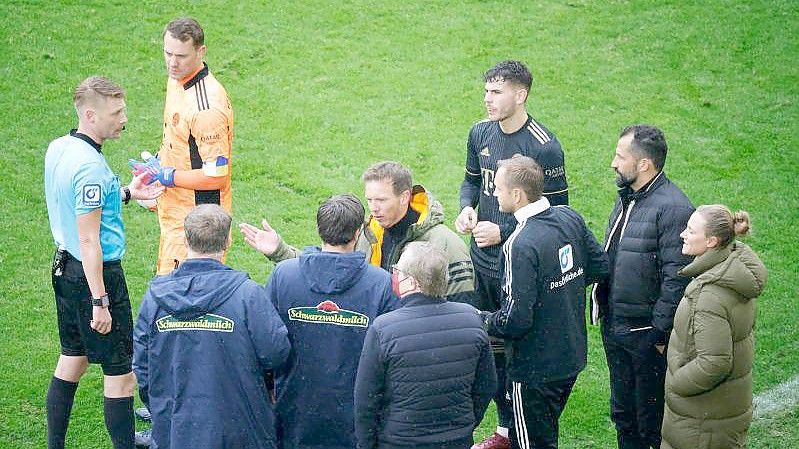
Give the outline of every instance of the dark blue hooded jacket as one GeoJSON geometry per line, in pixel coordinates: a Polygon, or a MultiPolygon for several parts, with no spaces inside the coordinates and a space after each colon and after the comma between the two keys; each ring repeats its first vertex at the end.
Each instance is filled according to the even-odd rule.
{"type": "Polygon", "coordinates": [[[188,259],[169,275],[155,278],[144,296],[134,332],[134,368],[143,398],[148,404],[152,415],[154,448],[276,448],[273,409],[265,385],[264,374],[284,363],[290,350],[286,329],[268,300],[264,288],[248,278],[247,274],[234,270],[213,259],[188,259]]]}
{"type": "Polygon", "coordinates": [[[400,303],[391,290],[391,281],[388,273],[367,263],[362,252],[342,253],[322,252],[319,248],[307,247],[299,258],[286,260],[277,265],[266,287],[268,295],[287,327],[292,347],[289,363],[277,373],[276,385],[279,439],[283,448],[351,449],[355,447],[353,404],[353,390],[359,359],[367,329],[376,317],[400,307],[400,303]]]}

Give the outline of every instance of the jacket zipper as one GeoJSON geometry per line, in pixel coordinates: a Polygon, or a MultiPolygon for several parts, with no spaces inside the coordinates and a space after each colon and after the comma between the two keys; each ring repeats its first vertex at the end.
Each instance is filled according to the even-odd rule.
{"type": "MultiPolygon", "coordinates": [[[[612,241],[612,237],[619,225],[624,215],[624,223],[622,227],[617,246],[621,246],[621,241],[629,219],[630,213],[636,201],[632,200],[628,206],[626,214],[620,212],[610,232],[609,237],[605,243],[604,250],[606,254],[612,241]]],[[[599,306],[596,294],[599,283],[594,283],[591,292],[591,303],[592,301],[591,320],[592,324],[596,325],[599,320],[599,306]]],[[[611,271],[614,267],[610,267],[611,271]]]]}

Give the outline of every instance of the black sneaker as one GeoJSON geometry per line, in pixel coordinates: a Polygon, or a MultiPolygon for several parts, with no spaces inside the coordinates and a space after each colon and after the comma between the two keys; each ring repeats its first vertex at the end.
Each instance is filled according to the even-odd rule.
{"type": "Polygon", "coordinates": [[[151,414],[148,408],[146,407],[142,407],[135,409],[134,413],[137,418],[143,421],[147,422],[151,422],[151,414]]]}
{"type": "Polygon", "coordinates": [[[135,433],[134,438],[135,448],[150,448],[152,441],[152,437],[151,435],[152,429],[148,429],[135,433]]]}

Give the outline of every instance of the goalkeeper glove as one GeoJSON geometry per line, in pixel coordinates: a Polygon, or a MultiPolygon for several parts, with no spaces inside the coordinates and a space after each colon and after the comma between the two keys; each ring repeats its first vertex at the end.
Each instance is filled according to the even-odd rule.
{"type": "Polygon", "coordinates": [[[171,167],[162,167],[160,163],[160,157],[151,155],[149,152],[145,151],[140,154],[144,162],[138,161],[134,159],[129,159],[129,164],[135,176],[143,172],[148,172],[147,184],[158,181],[165,187],[174,187],[174,180],[175,168],[171,167]]]}

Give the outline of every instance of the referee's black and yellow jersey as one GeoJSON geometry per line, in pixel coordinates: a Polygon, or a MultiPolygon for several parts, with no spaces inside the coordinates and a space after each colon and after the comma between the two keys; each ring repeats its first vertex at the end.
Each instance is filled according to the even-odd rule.
{"type": "MultiPolygon", "coordinates": [[[[494,180],[498,161],[510,158],[517,153],[534,159],[544,170],[544,195],[552,205],[568,205],[568,189],[562,148],[556,136],[532,117],[528,115],[526,123],[514,133],[507,134],[502,131],[498,122],[485,120],[474,125],[470,132],[467,147],[466,170],[465,178],[460,190],[460,207],[477,206],[478,221],[489,221],[500,225],[503,243],[514,230],[516,222],[512,214],[500,212],[497,200],[494,196],[494,180]]],[[[474,267],[483,273],[496,278],[500,277],[498,270],[501,245],[478,248],[473,238],[471,244],[471,254],[474,267]]]]}

